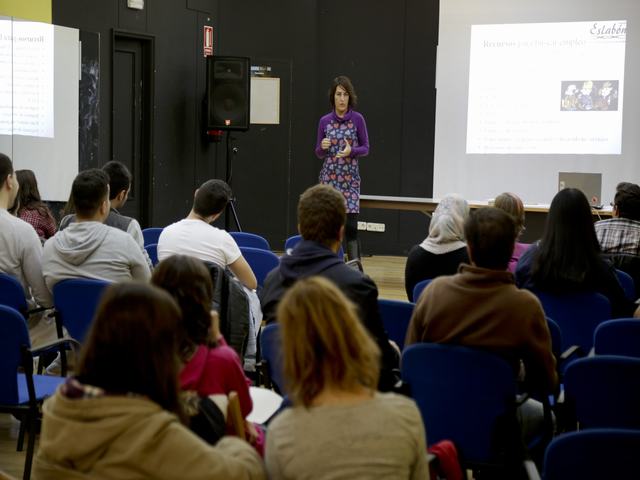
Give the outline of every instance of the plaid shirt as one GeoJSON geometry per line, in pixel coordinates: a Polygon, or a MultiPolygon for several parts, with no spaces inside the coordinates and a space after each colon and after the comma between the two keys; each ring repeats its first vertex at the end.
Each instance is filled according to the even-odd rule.
{"type": "Polygon", "coordinates": [[[603,253],[617,253],[630,254],[640,256],[640,221],[637,221],[624,218],[614,218],[598,221],[595,225],[596,235],[601,246],[603,253]]]}
{"type": "Polygon", "coordinates": [[[43,215],[36,209],[23,208],[19,212],[19,218],[32,225],[38,235],[43,241],[55,235],[56,231],[56,225],[55,221],[51,215],[43,215]]]}

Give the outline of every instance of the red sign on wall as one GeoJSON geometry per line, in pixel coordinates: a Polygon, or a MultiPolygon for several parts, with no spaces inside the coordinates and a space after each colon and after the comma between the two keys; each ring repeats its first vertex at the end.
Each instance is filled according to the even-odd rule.
{"type": "Polygon", "coordinates": [[[203,45],[204,55],[205,57],[213,55],[213,26],[209,26],[205,25],[204,28],[203,45]]]}

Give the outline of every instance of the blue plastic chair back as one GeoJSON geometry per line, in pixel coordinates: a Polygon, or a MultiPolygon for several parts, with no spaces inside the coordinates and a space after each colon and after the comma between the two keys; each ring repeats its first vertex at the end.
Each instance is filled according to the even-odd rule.
{"type": "Polygon", "coordinates": [[[576,418],[580,425],[580,429],[593,428],[627,428],[640,429],[640,359],[619,356],[600,355],[576,360],[569,365],[565,373],[564,380],[566,401],[570,404],[575,403],[576,418]]]}
{"type": "Polygon", "coordinates": [[[593,336],[597,325],[611,318],[611,310],[609,301],[605,296],[598,293],[579,293],[556,295],[539,291],[534,291],[540,300],[545,311],[545,315],[557,323],[562,332],[562,352],[573,345],[579,345],[585,354],[589,352],[593,346],[593,336]]]}
{"type": "Polygon", "coordinates": [[[412,301],[416,304],[420,296],[424,290],[430,284],[433,279],[426,279],[419,282],[414,286],[413,293],[412,301]]]}
{"type": "Polygon", "coordinates": [[[157,242],[153,244],[149,244],[144,247],[151,261],[153,266],[156,266],[158,263],[157,242]]]}
{"type": "Polygon", "coordinates": [[[563,434],[555,438],[548,447],[545,454],[543,480],[557,480],[578,479],[583,480],[626,479],[637,478],[638,472],[638,453],[640,449],[640,431],[619,429],[594,429],[563,434]]]}
{"type": "Polygon", "coordinates": [[[600,355],[616,355],[640,358],[640,319],[619,319],[607,321],[600,324],[596,329],[594,336],[594,344],[595,354],[600,355]]]}
{"type": "Polygon", "coordinates": [[[404,344],[408,328],[415,304],[405,301],[386,299],[378,299],[378,303],[379,309],[388,338],[396,343],[402,351],[404,348],[404,344]]]}
{"type": "Polygon", "coordinates": [[[17,371],[22,362],[21,346],[30,347],[30,341],[27,326],[24,318],[20,312],[8,306],[0,305],[0,404],[11,405],[19,404],[18,397],[17,371]]]}
{"type": "Polygon", "coordinates": [[[263,237],[259,235],[251,233],[243,232],[229,232],[236,242],[239,247],[249,247],[261,249],[271,251],[270,243],[263,237]]]}
{"type": "Polygon", "coordinates": [[[54,305],[57,312],[60,316],[63,324],[71,337],[82,343],[91,324],[105,288],[109,286],[109,282],[92,279],[70,279],[59,282],[55,284],[53,289],[54,305]]]}
{"type": "Polygon", "coordinates": [[[156,227],[149,227],[151,228],[146,228],[142,230],[143,237],[144,241],[144,245],[157,244],[160,236],[164,228],[156,227]]]}
{"type": "Polygon", "coordinates": [[[447,438],[455,443],[465,461],[473,463],[493,463],[497,458],[503,442],[510,440],[508,425],[515,421],[515,403],[516,387],[513,370],[506,361],[490,353],[459,346],[434,344],[416,344],[406,347],[402,357],[402,379],[409,384],[411,395],[418,405],[431,445],[447,438]],[[503,425],[505,434],[499,442],[498,425],[503,425]]]}
{"type": "Polygon", "coordinates": [[[561,330],[557,323],[551,319],[547,317],[546,319],[550,334],[551,340],[552,351],[557,360],[562,353],[562,335],[561,330]]]}
{"type": "MultiPolygon", "coordinates": [[[[302,240],[302,236],[300,234],[289,237],[285,242],[284,250],[285,254],[290,254],[297,244],[302,240]]],[[[344,251],[341,245],[337,254],[340,259],[344,260],[344,251]]]]}
{"type": "Polygon", "coordinates": [[[242,254],[250,266],[256,276],[257,282],[260,287],[263,286],[266,277],[268,273],[279,265],[279,257],[271,251],[249,247],[240,247],[242,254]]]}
{"type": "Polygon", "coordinates": [[[25,315],[28,308],[23,287],[16,278],[8,274],[0,273],[0,305],[3,305],[11,307],[25,315]]]}
{"type": "Polygon", "coordinates": [[[620,284],[624,290],[625,296],[631,300],[635,301],[637,297],[635,283],[632,277],[627,273],[621,270],[616,269],[616,274],[620,284]]]}
{"type": "Polygon", "coordinates": [[[262,357],[267,363],[268,374],[273,384],[279,393],[283,395],[286,394],[284,388],[285,384],[284,380],[281,347],[280,329],[278,323],[273,323],[263,328],[260,334],[260,344],[262,357]]]}

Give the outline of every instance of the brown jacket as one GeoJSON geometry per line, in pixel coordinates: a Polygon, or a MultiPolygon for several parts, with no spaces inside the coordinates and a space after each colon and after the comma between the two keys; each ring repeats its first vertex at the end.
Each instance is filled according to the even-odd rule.
{"type": "Polygon", "coordinates": [[[511,272],[491,270],[463,264],[456,275],[436,278],[427,288],[415,308],[407,334],[406,345],[421,342],[452,344],[485,349],[506,358],[517,370],[521,359],[525,367],[527,384],[536,391],[551,392],[557,385],[556,362],[551,350],[551,339],[543,310],[537,298],[529,291],[517,289],[511,272]]]}
{"type": "Polygon", "coordinates": [[[266,478],[263,462],[251,446],[237,438],[225,437],[213,447],[207,444],[181,424],[177,417],[144,397],[108,396],[93,398],[70,399],[58,392],[45,402],[43,408],[43,421],[39,447],[34,466],[34,479],[114,479],[118,478],[137,479],[151,478],[158,479],[232,479],[261,480],[266,478]]]}

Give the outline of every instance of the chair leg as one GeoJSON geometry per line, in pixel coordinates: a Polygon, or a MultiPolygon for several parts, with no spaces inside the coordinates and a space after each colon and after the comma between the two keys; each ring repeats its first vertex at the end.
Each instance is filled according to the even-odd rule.
{"type": "Polygon", "coordinates": [[[26,416],[23,415],[20,419],[20,424],[18,437],[17,442],[17,447],[16,451],[21,452],[23,449],[24,444],[25,428],[26,420],[27,422],[26,416]]]}
{"type": "Polygon", "coordinates": [[[30,478],[33,457],[35,446],[35,441],[37,429],[38,417],[37,413],[33,413],[28,417],[29,427],[29,435],[23,476],[23,480],[29,480],[30,478]]]}

